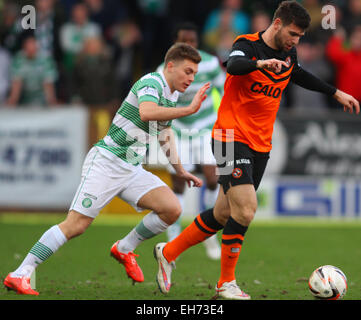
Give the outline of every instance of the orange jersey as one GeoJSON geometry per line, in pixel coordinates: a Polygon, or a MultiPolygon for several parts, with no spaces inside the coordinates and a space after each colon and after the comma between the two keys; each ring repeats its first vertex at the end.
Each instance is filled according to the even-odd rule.
{"type": "Polygon", "coordinates": [[[277,58],[284,61],[288,64],[287,68],[283,66],[281,72],[277,74],[263,69],[255,69],[249,73],[242,75],[232,75],[228,73],[226,79],[224,86],[224,94],[218,112],[218,116],[212,131],[212,137],[217,140],[226,142],[233,141],[238,141],[246,144],[252,149],[259,152],[269,152],[272,147],[271,143],[274,124],[279,107],[283,91],[289,82],[294,66],[298,67],[297,59],[295,49],[292,49],[288,52],[283,52],[277,51],[267,46],[263,41],[261,37],[261,33],[242,35],[236,38],[230,56],[237,55],[253,60],[277,58]],[[234,136],[227,131],[232,128],[234,136]]]}

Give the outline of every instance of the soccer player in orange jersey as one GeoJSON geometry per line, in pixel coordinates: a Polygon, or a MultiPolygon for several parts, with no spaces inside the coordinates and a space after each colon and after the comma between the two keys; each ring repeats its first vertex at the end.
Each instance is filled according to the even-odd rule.
{"type": "Polygon", "coordinates": [[[167,243],[158,243],[153,250],[159,267],[157,281],[161,292],[166,293],[170,290],[172,265],[177,257],[185,250],[223,229],[220,277],[216,285],[216,294],[227,299],[249,300],[250,296],[239,288],[236,282],[235,273],[236,266],[246,232],[254,217],[257,207],[256,191],[262,178],[269,157],[273,128],[283,91],[290,81],[308,89],[317,91],[333,97],[344,107],[344,111],[360,113],[360,106],[356,99],[326,83],[305,70],[298,64],[295,46],[310,25],[310,15],[297,1],[283,1],[276,10],[271,24],[265,31],[239,36],[235,40],[227,62],[227,76],[224,86],[224,93],[212,134],[213,142],[212,146],[219,170],[220,191],[214,208],[201,213],[177,238],[167,243]]]}

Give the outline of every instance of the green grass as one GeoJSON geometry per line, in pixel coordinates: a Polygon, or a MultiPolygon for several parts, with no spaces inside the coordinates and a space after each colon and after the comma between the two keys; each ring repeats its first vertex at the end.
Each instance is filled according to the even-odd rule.
{"type": "MultiPolygon", "coordinates": [[[[157,266],[152,253],[154,245],[158,242],[167,240],[164,233],[141,244],[136,251],[140,256],[137,260],[144,272],[145,282],[135,285],[127,278],[123,269],[109,254],[110,247],[117,240],[127,234],[140,218],[139,216],[127,217],[105,217],[99,216],[85,234],[68,242],[48,260],[38,267],[36,273],[36,284],[41,296],[37,297],[19,295],[0,287],[0,300],[30,300],[34,299],[51,300],[102,300],[210,300],[214,294],[214,287],[219,275],[220,263],[208,260],[202,244],[191,248],[183,254],[177,262],[177,268],[173,273],[173,286],[171,292],[165,297],[158,291],[155,279],[157,266]]],[[[247,232],[237,268],[237,281],[240,287],[252,296],[252,300],[314,300],[307,288],[307,279],[316,267],[327,264],[335,265],[343,270],[348,278],[348,291],[344,300],[361,300],[361,276],[359,264],[361,260],[361,222],[346,221],[330,222],[322,220],[280,220],[267,222],[255,221],[247,232]]],[[[0,281],[18,266],[32,246],[49,227],[63,220],[63,215],[6,214],[0,216],[0,281]]]]}

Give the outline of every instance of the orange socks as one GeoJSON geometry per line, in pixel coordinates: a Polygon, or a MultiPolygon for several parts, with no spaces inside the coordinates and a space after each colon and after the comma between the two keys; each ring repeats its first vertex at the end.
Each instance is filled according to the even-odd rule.
{"type": "MultiPolygon", "coordinates": [[[[198,215],[192,223],[177,237],[166,244],[163,250],[163,254],[168,262],[174,261],[181,253],[190,247],[195,245],[203,241],[214,234],[224,227],[216,221],[213,215],[213,208],[198,215]]],[[[229,282],[235,279],[235,271],[238,259],[242,246],[245,234],[248,228],[240,224],[230,217],[227,222],[222,234],[221,257],[221,274],[217,285],[219,287],[225,282],[229,282]]]]}
{"type": "Polygon", "coordinates": [[[213,215],[213,209],[210,209],[198,215],[192,223],[186,228],[182,231],[180,235],[173,240],[167,243],[163,250],[163,254],[168,262],[174,261],[181,253],[190,247],[195,245],[203,241],[214,234],[219,230],[224,227],[216,221],[213,215]]]}
{"type": "Polygon", "coordinates": [[[222,234],[221,257],[221,273],[220,278],[217,285],[219,287],[225,282],[229,282],[235,279],[235,271],[239,255],[240,254],[245,234],[248,228],[239,224],[231,216],[227,222],[222,234]]]}

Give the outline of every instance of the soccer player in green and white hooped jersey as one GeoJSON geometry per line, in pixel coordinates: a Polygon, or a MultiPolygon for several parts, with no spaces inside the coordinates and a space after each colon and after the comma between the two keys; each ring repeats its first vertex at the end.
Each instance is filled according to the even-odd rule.
{"type": "Polygon", "coordinates": [[[35,244],[17,269],[5,278],[3,285],[22,294],[38,295],[39,293],[30,287],[30,276],[37,266],[48,258],[69,240],[83,233],[101,211],[116,195],[140,211],[147,209],[151,210],[135,228],[122,239],[115,242],[111,248],[111,255],[124,266],[128,276],[138,283],[144,281],[143,274],[135,259],[134,249],[142,242],[162,232],[179,218],[181,207],[177,198],[169,187],[156,176],[142,168],[141,163],[151,137],[158,136],[158,140],[178,176],[197,187],[202,186],[202,180],[186,171],[179,160],[176,150],[172,129],[169,128],[171,120],[197,112],[206,97],[206,92],[209,88],[209,83],[202,86],[187,107],[175,108],[179,92],[183,92],[193,82],[201,58],[197,50],[185,43],[172,45],[165,57],[165,66],[163,71],[146,75],[136,82],[115,116],[107,135],[90,149],[84,161],[81,180],[65,220],[47,230],[35,244]]]}
{"type": "MultiPolygon", "coordinates": [[[[216,172],[216,163],[211,148],[211,131],[217,118],[217,110],[223,91],[223,87],[226,75],[220,66],[219,59],[215,56],[198,49],[201,56],[203,60],[199,63],[198,72],[194,81],[184,93],[180,93],[177,106],[183,106],[188,105],[199,88],[206,82],[210,82],[211,86],[211,93],[206,99],[198,113],[181,118],[175,119],[172,123],[172,127],[176,135],[176,139],[179,156],[186,170],[190,172],[194,171],[196,164],[200,165],[206,182],[204,194],[204,209],[213,208],[218,192],[218,188],[216,172]]],[[[174,33],[174,43],[183,42],[198,48],[198,35],[197,28],[193,23],[185,22],[177,26],[174,33]]],[[[171,174],[173,189],[182,207],[184,208],[184,201],[185,181],[177,176],[172,166],[166,167],[171,174]]],[[[215,260],[220,258],[220,246],[216,234],[206,240],[204,243],[208,257],[215,260]]],[[[178,236],[181,230],[180,218],[177,222],[167,229],[167,233],[169,241],[178,236]]],[[[161,64],[157,70],[161,70],[165,64],[161,64]]]]}

